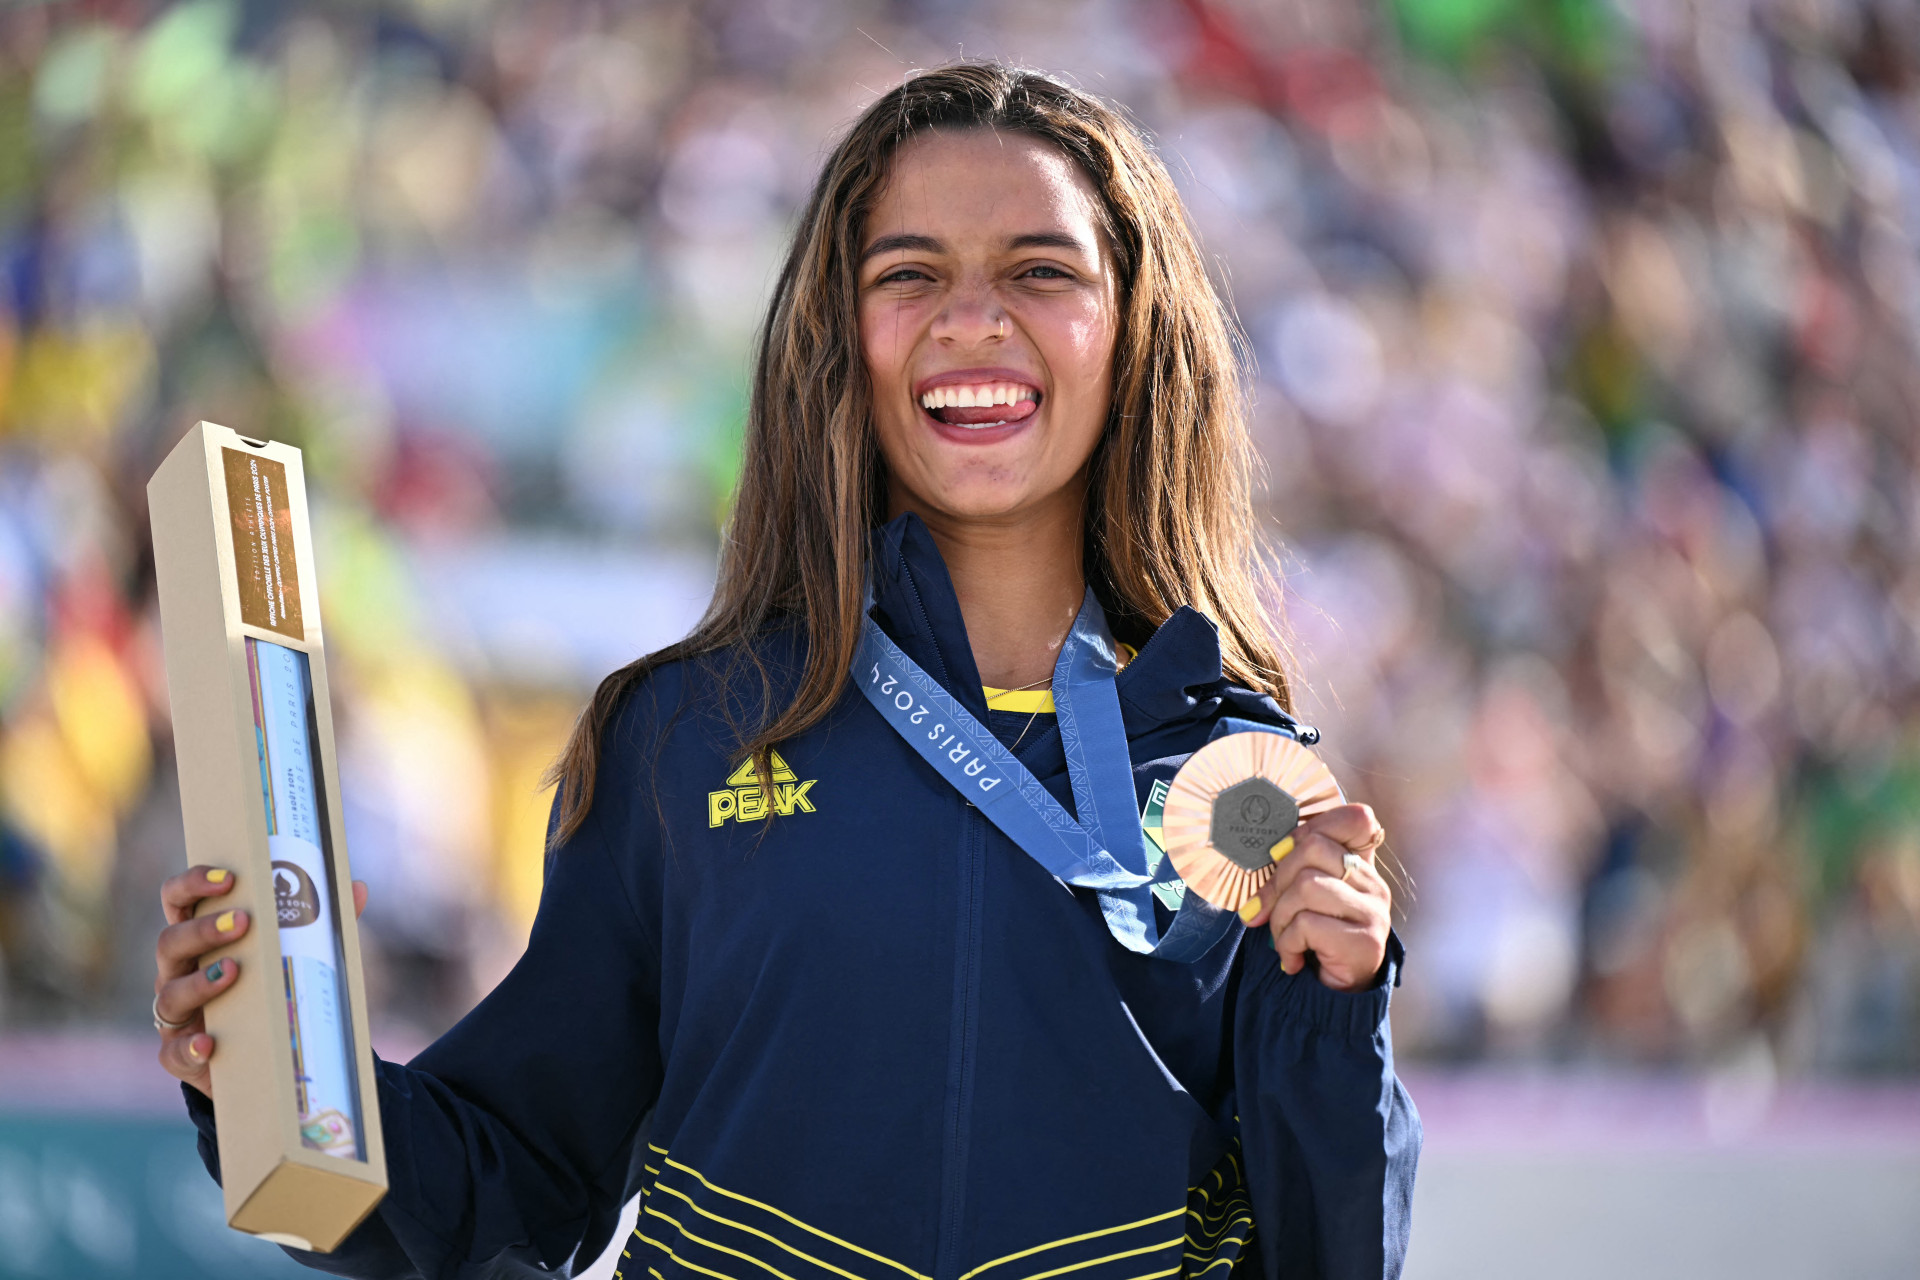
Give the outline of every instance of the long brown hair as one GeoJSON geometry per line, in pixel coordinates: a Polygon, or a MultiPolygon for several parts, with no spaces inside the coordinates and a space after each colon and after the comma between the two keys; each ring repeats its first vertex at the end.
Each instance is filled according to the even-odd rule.
{"type": "Polygon", "coordinates": [[[993,63],[965,62],[917,73],[866,109],[829,156],[806,207],[774,290],[756,353],[741,477],[721,549],[715,595],[702,621],[686,639],[619,669],[601,682],[549,777],[563,788],[556,840],[572,835],[590,808],[603,732],[627,693],[664,663],[723,652],[755,669],[763,692],[773,687],[752,641],[778,622],[798,622],[807,638],[805,665],[790,701],[741,728],[740,749],[766,777],[769,748],[817,724],[839,699],[858,643],[871,528],[885,515],[883,471],[870,416],[869,386],[858,343],[857,270],[866,217],[888,180],[892,158],[902,144],[930,130],[988,128],[1025,134],[1055,145],[1081,166],[1099,196],[1122,297],[1110,421],[1090,461],[1086,575],[1122,633],[1151,631],[1182,605],[1191,605],[1218,623],[1225,671],[1291,707],[1285,655],[1262,594],[1266,576],[1256,549],[1250,497],[1253,456],[1231,323],[1209,280],[1175,187],[1147,138],[1112,107],[1046,75],[993,63]]]}

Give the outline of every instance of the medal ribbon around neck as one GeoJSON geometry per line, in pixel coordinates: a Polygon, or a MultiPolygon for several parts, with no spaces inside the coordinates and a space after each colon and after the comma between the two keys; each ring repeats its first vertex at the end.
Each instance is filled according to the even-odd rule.
{"type": "Polygon", "coordinates": [[[1041,866],[1066,884],[1096,890],[1108,930],[1128,951],[1188,963],[1206,953],[1227,931],[1235,916],[1190,893],[1164,936],[1159,933],[1150,890],[1149,854],[1138,814],[1126,737],[1115,681],[1119,664],[1105,615],[1090,588],[1056,663],[1051,687],[1078,820],[1045,790],[1029,769],[948,691],[920,667],[867,616],[852,672],[855,685],[904,741],[962,795],[1041,866]]]}

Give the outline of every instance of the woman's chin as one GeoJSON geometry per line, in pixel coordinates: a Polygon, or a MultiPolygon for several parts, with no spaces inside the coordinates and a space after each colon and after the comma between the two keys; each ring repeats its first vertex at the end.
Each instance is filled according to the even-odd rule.
{"type": "Polygon", "coordinates": [[[1034,513],[1058,498],[1079,499],[1073,485],[1073,468],[1061,466],[1045,409],[1002,424],[966,425],[944,422],[923,411],[896,444],[893,482],[896,492],[907,500],[895,508],[912,507],[950,520],[1001,523],[1034,513]]]}
{"type": "Polygon", "coordinates": [[[923,491],[907,504],[936,512],[947,520],[971,523],[993,524],[1021,520],[1065,495],[1063,485],[1036,484],[1031,470],[1009,469],[996,474],[951,475],[926,479],[920,487],[923,491]]]}

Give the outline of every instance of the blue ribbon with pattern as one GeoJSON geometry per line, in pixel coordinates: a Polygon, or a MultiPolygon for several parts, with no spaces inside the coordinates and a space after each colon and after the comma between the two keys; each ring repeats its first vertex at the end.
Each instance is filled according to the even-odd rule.
{"type": "Polygon", "coordinates": [[[1109,932],[1128,950],[1182,963],[1198,959],[1223,936],[1235,917],[1189,893],[1164,936],[1159,933],[1149,885],[1156,877],[1135,802],[1131,763],[1115,682],[1119,661],[1103,610],[1090,589],[1058,658],[1052,680],[1052,691],[1078,819],[1061,805],[999,739],[867,617],[852,674],[856,685],[891,727],[954,788],[1046,870],[1067,884],[1096,890],[1109,932]]]}

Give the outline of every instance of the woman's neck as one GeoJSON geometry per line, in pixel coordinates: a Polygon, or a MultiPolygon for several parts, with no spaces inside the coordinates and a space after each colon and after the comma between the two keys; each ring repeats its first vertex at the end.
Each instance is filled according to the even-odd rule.
{"type": "Polygon", "coordinates": [[[913,510],[926,523],[942,555],[960,604],[979,677],[989,687],[1010,688],[1042,684],[1050,678],[1059,652],[1084,599],[1083,548],[1084,491],[1076,486],[1041,509],[1004,517],[982,518],[957,517],[929,510],[925,505],[896,498],[893,511],[913,510]]]}

